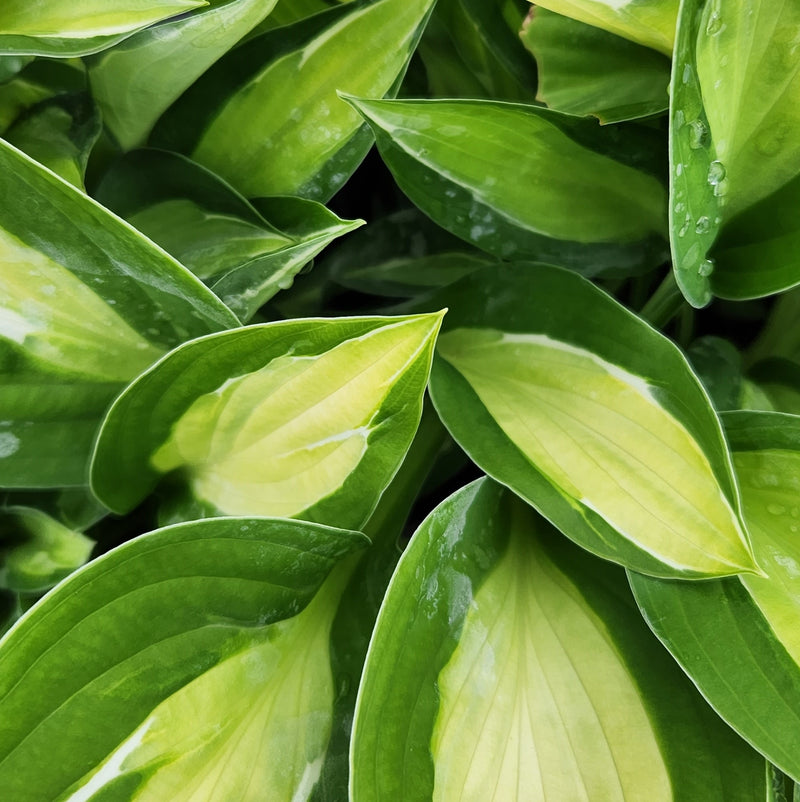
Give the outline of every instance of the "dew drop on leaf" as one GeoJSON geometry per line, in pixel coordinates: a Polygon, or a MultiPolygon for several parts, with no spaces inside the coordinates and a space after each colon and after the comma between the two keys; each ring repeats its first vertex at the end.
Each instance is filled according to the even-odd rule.
{"type": "Polygon", "coordinates": [[[696,234],[702,234],[706,233],[710,230],[711,224],[709,217],[705,216],[701,216],[696,222],[695,229],[696,234]]]}
{"type": "Polygon", "coordinates": [[[706,260],[701,261],[697,269],[698,274],[703,277],[709,277],[713,273],[715,265],[713,261],[709,259],[704,259],[706,260]]]}
{"type": "Polygon", "coordinates": [[[689,132],[689,146],[693,149],[698,149],[704,147],[708,141],[708,130],[706,125],[701,120],[697,119],[688,124],[689,132]]]}

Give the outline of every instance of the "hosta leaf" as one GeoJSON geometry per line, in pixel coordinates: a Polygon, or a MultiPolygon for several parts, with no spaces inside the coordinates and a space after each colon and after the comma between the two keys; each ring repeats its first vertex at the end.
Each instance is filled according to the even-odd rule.
{"type": "Polygon", "coordinates": [[[82,0],[78,4],[72,0],[47,0],[43,2],[30,2],[26,0],[5,0],[0,11],[0,54],[23,54],[50,55],[60,57],[82,55],[99,51],[156,22],[206,4],[206,0],[82,0]]]}
{"type": "Polygon", "coordinates": [[[95,542],[80,533],[68,528],[42,511],[30,507],[12,506],[0,509],[0,586],[21,593],[34,593],[46,591],[85,563],[89,558],[95,542]]]}
{"type": "Polygon", "coordinates": [[[220,175],[248,197],[288,194],[325,201],[343,184],[367,152],[371,141],[357,113],[338,98],[336,90],[375,96],[395,93],[432,5],[432,0],[380,0],[376,2],[346,4],[288,27],[253,38],[224,57],[175,104],[155,130],[153,144],[184,152],[220,175]]]}
{"type": "Polygon", "coordinates": [[[668,56],[672,54],[679,0],[606,0],[545,0],[536,4],[552,11],[608,31],[622,37],[660,51],[668,56]]]}
{"type": "Polygon", "coordinates": [[[743,391],[743,380],[741,358],[739,351],[728,341],[715,336],[706,336],[698,339],[687,349],[687,355],[693,368],[701,380],[717,411],[738,409],[743,391]]]}
{"type": "Polygon", "coordinates": [[[0,195],[14,201],[0,206],[0,248],[5,267],[0,275],[0,349],[3,379],[0,388],[0,418],[11,425],[0,434],[0,486],[37,487],[84,484],[88,452],[104,410],[122,387],[169,348],[192,337],[239,324],[234,315],[189,272],[112,214],[8,144],[0,142],[0,195]]]}
{"type": "Polygon", "coordinates": [[[704,576],[754,570],[753,558],[739,514],[738,495],[720,425],[707,396],[681,353],[672,343],[585,280],[566,270],[540,265],[517,265],[502,273],[486,270],[473,274],[442,293],[451,309],[436,352],[431,389],[434,403],[454,437],[481,468],[525,498],[576,542],[593,552],[644,572],[669,576],[704,576]]]}
{"type": "Polygon", "coordinates": [[[142,143],[161,114],[201,75],[251,29],[264,19],[272,9],[276,0],[210,0],[195,12],[138,33],[111,49],[107,50],[89,62],[89,72],[93,94],[102,110],[104,122],[124,150],[142,143]]]}
{"type": "Polygon", "coordinates": [[[331,255],[325,259],[325,265],[331,272],[333,280],[344,287],[365,293],[391,297],[409,298],[417,294],[447,285],[490,262],[491,258],[470,249],[461,241],[435,225],[417,210],[409,207],[375,221],[337,246],[331,255]]]}
{"type": "Polygon", "coordinates": [[[670,61],[661,54],[598,28],[536,6],[531,12],[521,33],[523,42],[536,58],[539,76],[537,98],[551,108],[576,115],[594,115],[604,124],[648,116],[667,109],[670,61]]]}
{"type": "Polygon", "coordinates": [[[181,468],[196,499],[211,511],[227,514],[267,514],[362,525],[404,456],[417,426],[440,314],[392,318],[348,318],[328,320],[302,320],[255,326],[200,339],[174,351],[131,385],[116,401],[101,429],[92,467],[92,489],[114,511],[128,511],[152,489],[162,474],[181,468]]]}
{"type": "MultiPolygon", "coordinates": [[[[602,152],[604,136],[598,125],[534,107],[486,101],[405,101],[349,99],[373,127],[381,155],[404,193],[435,222],[484,250],[501,257],[551,259],[593,275],[609,268],[617,270],[651,265],[660,247],[658,238],[664,227],[665,192],[658,179],[602,152]]],[[[643,141],[630,141],[631,149],[643,148],[643,141]]]]}
{"type": "MultiPolygon", "coordinates": [[[[713,290],[718,296],[739,299],[760,297],[785,290],[800,283],[800,259],[798,255],[800,244],[800,226],[793,211],[800,200],[800,177],[796,177],[771,195],[747,208],[722,228],[711,252],[711,257],[717,265],[713,290]]],[[[782,347],[787,348],[793,335],[782,325],[781,330],[782,347]]]]}
{"type": "Polygon", "coordinates": [[[316,779],[330,729],[334,690],[328,661],[305,666],[306,649],[325,655],[333,611],[326,602],[333,588],[324,582],[341,558],[362,546],[367,539],[356,533],[294,521],[238,518],[209,520],[171,527],[142,536],[103,556],[65,581],[14,627],[0,645],[0,708],[4,724],[0,737],[0,786],[13,799],[116,800],[263,799],[264,787],[275,800],[305,800],[316,779]]]}
{"type": "Polygon", "coordinates": [[[757,382],[759,387],[769,400],[770,408],[776,411],[795,414],[800,414],[800,364],[791,360],[779,358],[772,358],[760,362],[753,366],[749,373],[750,377],[757,382]]]}
{"type": "Polygon", "coordinates": [[[123,217],[212,286],[214,292],[244,321],[278,291],[289,286],[297,272],[334,239],[362,225],[363,221],[343,220],[315,202],[297,198],[256,199],[257,209],[215,175],[180,155],[156,150],[138,150],[126,154],[106,172],[95,193],[99,201],[123,217]],[[277,220],[281,227],[271,224],[271,219],[277,220]]]}
{"type": "Polygon", "coordinates": [[[791,134],[800,124],[800,8],[794,3],[763,3],[758,0],[735,0],[723,3],[719,0],[709,0],[703,4],[696,50],[696,66],[715,155],[725,168],[728,190],[725,200],[724,217],[728,218],[740,210],[769,195],[800,172],[800,145],[791,134]]]}
{"type": "Polygon", "coordinates": [[[699,3],[694,0],[687,0],[681,7],[670,89],[670,167],[672,176],[670,184],[670,238],[675,278],[686,299],[695,307],[705,306],[712,298],[711,278],[716,266],[707,256],[722,221],[722,205],[729,188],[724,165],[717,159],[710,141],[708,123],[695,62],[695,45],[701,30],[699,3]]]}
{"type": "Polygon", "coordinates": [[[55,96],[73,95],[86,92],[88,88],[84,69],[74,60],[36,59],[21,68],[16,74],[4,83],[0,84],[0,132],[4,132],[18,119],[37,104],[55,96]]]}
{"type": "Polygon", "coordinates": [[[786,289],[800,281],[800,273],[790,245],[795,222],[782,223],[778,207],[796,194],[796,188],[784,187],[800,173],[800,148],[789,135],[800,121],[796,110],[800,91],[800,52],[795,41],[800,31],[800,10],[793,4],[766,5],[750,0],[737,0],[724,6],[717,0],[687,0],[681,8],[672,83],[672,157],[674,176],[672,205],[672,247],[678,281],[688,300],[699,307],[709,301],[711,292],[727,298],[751,298],[786,289]]]}
{"type": "Polygon", "coordinates": [[[521,501],[486,479],[453,494],[424,521],[400,561],[379,614],[359,692],[351,754],[351,797],[354,802],[389,800],[452,800],[565,799],[749,800],[764,792],[764,762],[717,719],[645,629],[625,588],[623,572],[573,547],[521,501]]]}
{"type": "Polygon", "coordinates": [[[668,582],[630,574],[632,587],[648,623],[722,717],[772,762],[796,779],[800,778],[800,761],[793,746],[800,735],[800,643],[795,622],[800,608],[800,508],[798,502],[800,467],[800,418],[776,413],[733,412],[723,415],[741,488],[744,514],[751,532],[754,553],[767,576],[734,578],[701,583],[668,582]]]}
{"type": "Polygon", "coordinates": [[[530,102],[534,100],[536,84],[536,65],[519,40],[518,33],[526,8],[525,0],[490,0],[483,2],[472,0],[439,0],[420,44],[419,52],[425,65],[432,94],[436,96],[463,97],[484,97],[502,100],[530,102]]]}
{"type": "Polygon", "coordinates": [[[399,558],[398,539],[406,535],[406,522],[447,435],[434,410],[428,405],[425,409],[417,433],[406,457],[363,530],[372,542],[372,546],[355,557],[351,573],[343,589],[332,625],[329,652],[334,685],[339,691],[334,705],[332,731],[319,781],[312,797],[313,802],[341,802],[346,799],[349,779],[348,756],[358,684],[377,615],[393,571],[399,558]]]}
{"type": "Polygon", "coordinates": [[[34,106],[16,120],[3,134],[3,138],[78,188],[84,189],[84,177],[89,155],[101,132],[102,122],[99,113],[88,94],[60,95],[43,101],[34,106]]]}

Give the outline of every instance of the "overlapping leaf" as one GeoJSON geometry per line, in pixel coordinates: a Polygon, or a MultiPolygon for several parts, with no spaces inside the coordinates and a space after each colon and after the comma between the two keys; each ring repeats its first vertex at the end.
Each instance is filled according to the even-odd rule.
{"type": "Polygon", "coordinates": [[[256,199],[250,204],[222,180],[198,165],[177,154],[152,150],[139,150],[127,154],[106,172],[97,190],[98,199],[168,251],[212,287],[213,291],[244,321],[249,320],[259,308],[277,292],[290,286],[295,275],[333,240],[363,224],[361,220],[343,220],[314,201],[288,197],[256,199]],[[269,221],[278,220],[280,228],[269,221]]]}
{"type": "Polygon", "coordinates": [[[89,62],[89,73],[93,93],[103,114],[104,122],[124,150],[142,144],[158,118],[195,80],[269,14],[276,0],[210,0],[195,12],[138,33],[89,62]]]}
{"type": "Polygon", "coordinates": [[[720,722],[647,632],[624,586],[624,573],[572,546],[526,505],[489,480],[481,480],[451,496],[426,519],[400,561],[379,615],[360,688],[351,753],[351,798],[354,802],[390,800],[503,800],[523,798],[519,789],[535,799],[751,800],[764,793],[764,763],[720,722]]]}
{"type": "Polygon", "coordinates": [[[177,470],[183,472],[199,508],[192,513],[263,514],[361,526],[401,462],[416,429],[441,314],[390,318],[350,318],[327,320],[300,320],[253,326],[200,339],[177,349],[137,380],[114,402],[100,433],[92,465],[92,487],[100,499],[115,511],[127,512],[153,489],[161,475],[177,470]]]}
{"type": "Polygon", "coordinates": [[[793,746],[800,734],[800,643],[797,637],[796,619],[800,605],[800,507],[798,503],[798,477],[800,473],[800,418],[776,413],[735,412],[725,414],[724,419],[742,492],[744,513],[750,529],[754,551],[767,576],[746,576],[702,583],[669,582],[630,574],[633,591],[651,627],[722,717],[770,760],[796,780],[800,777],[800,762],[793,746]]]}
{"type": "Polygon", "coordinates": [[[675,25],[680,0],[545,0],[536,4],[550,10],[600,28],[648,47],[653,48],[671,56],[675,32],[675,25]]]}
{"type": "Polygon", "coordinates": [[[372,141],[357,113],[338,98],[337,91],[380,97],[395,93],[433,4],[431,0],[380,0],[369,3],[347,3],[289,26],[254,37],[225,56],[174,105],[155,130],[153,144],[184,152],[221,176],[248,197],[289,194],[325,201],[339,189],[366,154],[372,141]]]}
{"type": "Polygon", "coordinates": [[[756,569],[740,516],[738,493],[718,420],[707,396],[681,353],[672,343],[585,280],[568,271],[542,265],[516,265],[504,272],[484,270],[473,274],[442,293],[451,309],[437,348],[431,390],[434,403],[454,437],[482,469],[526,498],[573,540],[593,552],[644,572],[663,575],[706,576],[756,569]]]}
{"type": "Polygon", "coordinates": [[[0,486],[39,487],[85,484],[86,464],[97,426],[108,404],[124,385],[174,345],[192,337],[239,324],[234,315],[188,271],[116,217],[8,144],[0,142],[0,195],[14,201],[0,206],[0,246],[5,267],[0,275],[0,352],[2,356],[2,385],[0,389],[0,417],[5,423],[0,439],[0,486]]]}
{"type": "Polygon", "coordinates": [[[623,144],[615,137],[606,137],[597,124],[536,107],[485,101],[403,101],[350,99],[372,126],[382,156],[400,187],[418,207],[440,225],[481,248],[502,258],[535,258],[576,268],[589,275],[610,270],[628,272],[652,266],[660,259],[666,197],[663,186],[656,177],[630,165],[649,166],[655,153],[653,140],[642,131],[631,132],[631,138],[623,144]],[[611,156],[629,160],[625,164],[611,156]]]}
{"type": "Polygon", "coordinates": [[[361,534],[301,522],[239,518],[201,521],[160,530],[130,541],[72,576],[20,621],[0,644],[0,707],[4,724],[0,736],[0,786],[13,799],[110,800],[185,800],[209,797],[260,801],[266,787],[275,800],[306,800],[318,776],[330,731],[335,692],[328,660],[304,661],[309,650],[326,656],[333,611],[328,598],[335,588],[326,581],[341,559],[367,543],[361,534]]]}
{"type": "Polygon", "coordinates": [[[541,8],[533,8],[521,33],[522,40],[536,58],[539,76],[537,98],[551,108],[578,115],[594,115],[604,123],[613,123],[659,113],[667,109],[670,61],[661,54],[598,28],[541,8]]]}
{"type": "Polygon", "coordinates": [[[800,169],[800,151],[789,135],[797,123],[797,95],[800,90],[800,49],[797,44],[800,14],[794,4],[770,5],[741,0],[723,6],[718,0],[692,0],[681,7],[672,79],[671,154],[673,177],[671,204],[672,248],[677,280],[688,300],[698,307],[707,304],[712,293],[727,298],[752,298],[782,290],[800,282],[800,267],[792,255],[793,214],[788,223],[781,223],[781,209],[796,193],[792,183],[800,169]]]}
{"type": "Polygon", "coordinates": [[[26,0],[5,0],[0,11],[0,54],[23,54],[50,55],[60,57],[82,55],[99,51],[158,21],[205,5],[207,0],[79,0],[48,0],[44,2],[30,2],[26,0]]]}

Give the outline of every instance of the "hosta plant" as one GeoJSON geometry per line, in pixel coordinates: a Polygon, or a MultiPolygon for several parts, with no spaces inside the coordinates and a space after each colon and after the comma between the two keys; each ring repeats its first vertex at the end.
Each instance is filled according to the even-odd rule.
{"type": "Polygon", "coordinates": [[[800,178],[800,10],[796,3],[744,0],[251,0],[5,0],[0,17],[0,798],[14,802],[623,802],[784,802],[800,799],[800,178]]]}

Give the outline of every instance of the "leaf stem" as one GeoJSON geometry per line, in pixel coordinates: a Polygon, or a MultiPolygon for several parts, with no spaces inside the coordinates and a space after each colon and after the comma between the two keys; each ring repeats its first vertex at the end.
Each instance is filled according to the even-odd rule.
{"type": "Polygon", "coordinates": [[[648,301],[644,305],[638,315],[655,327],[661,329],[679,312],[684,303],[684,299],[674,277],[673,271],[670,270],[648,301]]]}

